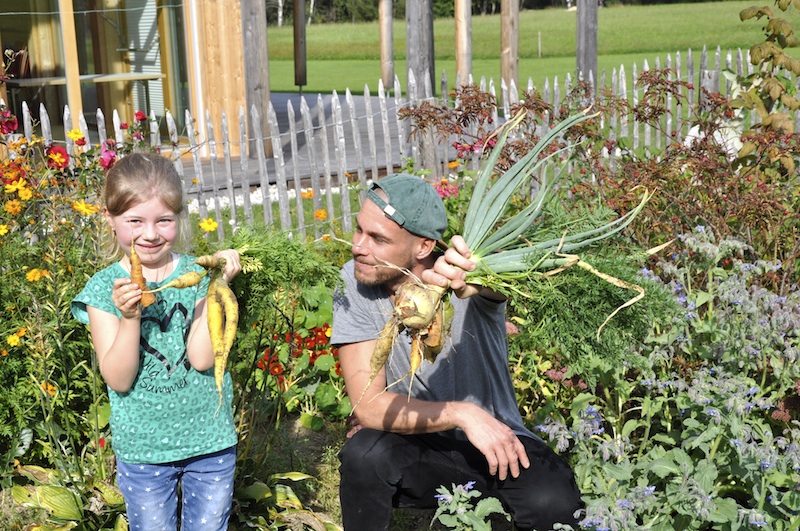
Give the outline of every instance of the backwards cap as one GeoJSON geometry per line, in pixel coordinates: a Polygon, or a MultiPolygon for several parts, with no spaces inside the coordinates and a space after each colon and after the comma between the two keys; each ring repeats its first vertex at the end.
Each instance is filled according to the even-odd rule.
{"type": "Polygon", "coordinates": [[[407,174],[393,174],[373,183],[371,187],[367,192],[367,197],[383,210],[386,217],[394,221],[403,228],[416,235],[435,240],[440,240],[448,225],[445,207],[437,191],[426,181],[419,177],[407,174]],[[383,190],[388,200],[385,200],[377,193],[377,189],[383,190]]]}

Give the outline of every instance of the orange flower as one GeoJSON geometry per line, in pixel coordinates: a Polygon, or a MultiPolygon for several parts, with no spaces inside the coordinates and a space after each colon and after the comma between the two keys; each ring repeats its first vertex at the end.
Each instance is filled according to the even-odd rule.
{"type": "Polygon", "coordinates": [[[447,166],[449,167],[447,168],[453,169],[457,168],[460,164],[458,160],[453,160],[455,161],[450,161],[447,166]]]}
{"type": "Polygon", "coordinates": [[[301,191],[301,198],[304,199],[312,199],[314,196],[314,191],[309,189],[301,191]]]}
{"type": "Polygon", "coordinates": [[[20,214],[22,210],[22,206],[20,201],[16,199],[6,201],[4,208],[6,212],[12,215],[16,215],[20,214]]]}
{"type": "Polygon", "coordinates": [[[327,211],[324,209],[319,209],[315,211],[314,215],[315,219],[319,221],[323,221],[327,219],[328,215],[327,211]]]}
{"type": "Polygon", "coordinates": [[[56,390],[57,390],[56,386],[48,382],[43,382],[41,385],[43,391],[47,393],[52,397],[56,395],[56,390]]]}

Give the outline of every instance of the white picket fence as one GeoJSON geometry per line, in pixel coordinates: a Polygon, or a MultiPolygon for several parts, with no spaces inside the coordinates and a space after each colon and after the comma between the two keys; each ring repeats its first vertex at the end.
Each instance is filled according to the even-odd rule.
{"type": "MultiPolygon", "coordinates": [[[[344,232],[352,231],[351,189],[357,189],[362,200],[369,180],[402,168],[410,158],[437,178],[448,173],[447,162],[453,158],[451,142],[410,142],[408,125],[398,117],[398,111],[421,100],[433,100],[430,84],[418,88],[411,77],[407,97],[403,97],[400,84],[396,77],[391,96],[381,83],[374,98],[366,87],[362,98],[355,98],[348,88],[343,103],[336,91],[326,100],[319,94],[312,110],[305,96],[299,96],[299,120],[292,100],[287,103],[288,126],[281,130],[275,107],[271,103],[264,119],[253,107],[249,117],[259,131],[261,120],[266,119],[270,133],[267,138],[247,138],[247,117],[243,108],[237,117],[238,132],[223,112],[218,128],[207,111],[205,115],[205,131],[196,131],[194,117],[187,111],[185,117],[186,129],[181,135],[169,110],[164,117],[169,138],[163,143],[157,118],[150,115],[150,142],[166,153],[181,154],[173,157],[178,172],[184,177],[186,192],[200,216],[221,220],[230,204],[238,207],[228,211],[231,226],[254,223],[256,205],[263,205],[263,223],[303,237],[327,232],[332,221],[344,232]],[[231,146],[236,142],[240,147],[255,146],[249,156],[232,157],[231,146]],[[314,214],[325,210],[325,220],[314,220],[314,214]]],[[[662,65],[659,58],[653,67],[674,69],[676,77],[694,85],[685,93],[691,105],[698,105],[699,86],[731,96],[731,83],[722,81],[723,69],[741,75],[753,72],[745,51],[728,52],[724,56],[718,48],[709,67],[709,54],[703,49],[696,69],[692,53],[668,55],[662,65]]],[[[657,153],[669,142],[683,140],[691,124],[686,122],[687,110],[669,99],[662,129],[653,129],[637,122],[633,116],[609,116],[610,135],[617,139],[627,138],[634,149],[645,147],[657,153]]],[[[610,73],[610,84],[603,72],[598,84],[635,106],[641,93],[634,87],[640,71],[650,69],[646,61],[640,68],[635,64],[629,70],[622,66],[610,73]]],[[[97,131],[90,133],[85,116],[77,116],[77,125],[65,106],[63,120],[65,131],[78,127],[87,138],[107,139],[103,112],[97,110],[97,131]]],[[[562,87],[557,79],[538,88],[544,100],[557,108],[574,83],[568,74],[562,87]]],[[[496,110],[495,123],[510,113],[510,106],[520,98],[517,86],[501,84],[500,110],[496,110]]],[[[75,148],[69,137],[62,141],[53,138],[46,107],[40,104],[38,126],[47,143],[64,143],[69,151],[75,148]]],[[[23,127],[26,138],[34,134],[34,122],[27,104],[23,103],[23,127]]],[[[122,143],[126,133],[115,110],[113,138],[122,143]]],[[[480,88],[496,96],[494,81],[479,80],[480,88]]],[[[447,79],[443,76],[439,94],[449,95],[447,79]]],[[[231,228],[220,222],[217,232],[220,238],[231,228]]],[[[529,78],[526,90],[537,89],[529,78]]]]}

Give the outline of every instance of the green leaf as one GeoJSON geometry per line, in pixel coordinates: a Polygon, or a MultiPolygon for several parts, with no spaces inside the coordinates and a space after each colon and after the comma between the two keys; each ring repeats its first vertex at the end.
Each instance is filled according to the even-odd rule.
{"type": "Polygon", "coordinates": [[[49,485],[44,485],[34,488],[37,492],[39,502],[41,507],[47,510],[55,517],[68,520],[82,521],[83,515],[83,510],[76,495],[69,489],[65,487],[49,485]]]}
{"type": "Polygon", "coordinates": [[[580,412],[587,408],[586,407],[597,399],[597,397],[591,394],[586,393],[582,393],[574,398],[572,402],[571,414],[572,418],[579,418],[580,412]]]}
{"type": "Polygon", "coordinates": [[[262,482],[257,482],[237,491],[237,496],[247,499],[260,500],[267,499],[273,496],[272,490],[269,486],[262,482]]]}
{"type": "Polygon", "coordinates": [[[300,421],[301,425],[309,429],[316,431],[320,431],[324,426],[324,420],[320,417],[316,415],[309,413],[302,413],[300,416],[300,421]]]}
{"type": "Polygon", "coordinates": [[[295,493],[289,486],[281,484],[276,484],[275,487],[276,505],[284,508],[299,509],[303,509],[302,503],[295,493]]]}
{"type": "Polygon", "coordinates": [[[671,475],[676,475],[680,474],[681,468],[674,460],[668,457],[662,457],[664,458],[657,459],[649,463],[646,470],[655,473],[659,478],[664,479],[671,475]]]}
{"type": "Polygon", "coordinates": [[[106,504],[114,506],[115,505],[124,505],[124,498],[118,489],[112,484],[102,481],[95,482],[95,488],[100,491],[103,500],[106,504]]]}
{"type": "Polygon", "coordinates": [[[128,531],[129,527],[127,521],[124,516],[120,514],[117,517],[114,528],[114,531],[128,531]]]}
{"type": "Polygon", "coordinates": [[[336,360],[333,355],[327,354],[318,357],[313,365],[319,370],[324,372],[328,371],[335,366],[336,360]]]}
{"type": "Polygon", "coordinates": [[[644,423],[637,419],[629,419],[624,425],[620,435],[623,437],[628,437],[641,425],[644,423]]]}
{"type": "Polygon", "coordinates": [[[299,481],[311,479],[315,479],[313,477],[307,474],[296,472],[287,472],[283,473],[277,473],[270,476],[270,482],[273,483],[278,480],[285,479],[293,481],[299,481]]]}
{"type": "Polygon", "coordinates": [[[334,386],[329,383],[321,383],[314,392],[314,397],[318,407],[323,410],[327,410],[334,407],[338,404],[338,394],[334,386]]]}

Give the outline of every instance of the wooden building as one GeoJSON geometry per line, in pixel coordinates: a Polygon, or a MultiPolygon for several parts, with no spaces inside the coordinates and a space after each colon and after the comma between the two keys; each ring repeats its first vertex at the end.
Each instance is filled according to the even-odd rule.
{"type": "Polygon", "coordinates": [[[65,104],[75,116],[81,110],[90,125],[96,121],[96,109],[102,109],[110,131],[113,111],[118,110],[122,121],[133,122],[136,111],[144,111],[161,119],[167,110],[173,114],[180,129],[184,127],[185,111],[189,109],[196,120],[195,128],[202,130],[207,112],[217,124],[223,111],[233,120],[247,104],[243,36],[242,0],[0,0],[0,40],[6,53],[8,73],[14,76],[6,82],[4,99],[17,113],[23,99],[37,116],[42,103],[55,124],[61,121],[65,104]]]}

